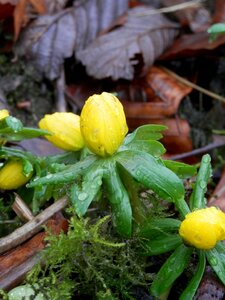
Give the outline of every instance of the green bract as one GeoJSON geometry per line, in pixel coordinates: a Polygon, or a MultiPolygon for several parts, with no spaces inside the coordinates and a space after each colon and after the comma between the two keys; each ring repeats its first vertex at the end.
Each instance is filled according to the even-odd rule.
{"type": "MultiPolygon", "coordinates": [[[[146,189],[150,189],[156,194],[163,199],[175,203],[183,216],[188,211],[184,199],[184,189],[182,181],[173,171],[173,162],[171,162],[169,168],[165,165],[163,160],[158,157],[164,153],[164,147],[156,140],[161,137],[160,131],[164,130],[165,126],[155,125],[146,125],[141,127],[126,137],[124,143],[115,154],[109,157],[100,157],[89,152],[74,165],[67,166],[60,172],[49,174],[41,178],[37,178],[28,185],[30,187],[36,187],[46,185],[53,185],[67,183],[70,187],[70,196],[71,202],[75,208],[78,215],[83,217],[93,201],[97,200],[102,193],[105,193],[105,197],[108,201],[111,207],[114,226],[121,235],[125,237],[130,237],[132,233],[133,220],[137,221],[139,217],[136,213],[138,211],[137,207],[141,205],[140,200],[134,197],[126,187],[130,185],[134,186],[137,182],[137,189],[142,186],[146,189]]],[[[192,174],[196,171],[194,167],[186,169],[184,164],[180,165],[186,170],[184,171],[192,174]]],[[[179,163],[175,163],[174,168],[178,169],[179,163]]]]}
{"type": "MultiPolygon", "coordinates": [[[[192,253],[195,252],[199,258],[199,262],[194,275],[181,295],[179,299],[182,300],[189,300],[193,298],[203,275],[205,269],[206,261],[207,260],[224,285],[225,283],[225,265],[224,260],[225,246],[222,242],[218,242],[214,248],[209,250],[198,249],[187,245],[186,246],[178,232],[182,221],[170,218],[162,219],[149,219],[140,226],[139,231],[139,235],[143,237],[144,255],[158,255],[173,250],[174,251],[169,257],[160,269],[153,282],[150,289],[153,296],[159,298],[170,289],[175,281],[183,272],[188,265],[192,253]]],[[[190,206],[191,210],[202,209],[206,208],[206,202],[204,198],[208,181],[211,174],[210,155],[204,155],[202,159],[199,171],[197,175],[196,182],[190,198],[190,206]]],[[[174,204],[180,206],[179,201],[174,204]]],[[[183,220],[184,214],[180,215],[183,220]]],[[[181,214],[184,211],[180,209],[181,214]]],[[[194,222],[198,222],[197,218],[194,222]]],[[[211,222],[210,218],[207,222],[211,222]]],[[[222,223],[221,226],[225,226],[222,223]]]]}

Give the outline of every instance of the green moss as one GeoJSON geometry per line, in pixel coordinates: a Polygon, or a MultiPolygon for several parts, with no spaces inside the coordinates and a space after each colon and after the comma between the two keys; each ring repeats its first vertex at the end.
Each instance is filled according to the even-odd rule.
{"type": "Polygon", "coordinates": [[[145,287],[149,284],[150,276],[145,272],[146,260],[136,253],[139,244],[139,240],[120,241],[116,238],[112,238],[108,239],[110,227],[108,223],[109,219],[108,216],[101,219],[94,224],[90,224],[89,219],[79,219],[74,216],[71,219],[69,230],[67,234],[61,233],[59,237],[51,235],[48,238],[49,245],[43,252],[42,260],[44,267],[40,264],[36,266],[28,276],[27,281],[32,284],[38,283],[41,291],[46,293],[52,300],[57,299],[72,299],[72,296],[91,299],[134,299],[132,295],[132,288],[136,286],[141,286],[145,287]]]}

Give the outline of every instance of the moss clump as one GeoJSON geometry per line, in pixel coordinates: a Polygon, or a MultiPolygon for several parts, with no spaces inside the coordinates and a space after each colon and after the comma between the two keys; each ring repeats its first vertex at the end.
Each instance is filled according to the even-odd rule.
{"type": "Polygon", "coordinates": [[[62,233],[57,237],[49,234],[48,241],[49,244],[43,253],[42,260],[44,267],[41,263],[35,267],[29,275],[27,279],[28,283],[33,284],[38,283],[41,292],[49,297],[49,299],[72,299],[77,297],[80,299],[135,299],[132,294],[132,288],[136,286],[141,286],[145,287],[149,285],[150,277],[145,271],[146,262],[144,258],[137,255],[136,251],[140,242],[132,240],[119,242],[117,238],[112,238],[108,239],[109,233],[108,217],[101,218],[96,224],[90,224],[89,219],[79,219],[74,216],[71,219],[69,229],[67,234],[62,233]]]}

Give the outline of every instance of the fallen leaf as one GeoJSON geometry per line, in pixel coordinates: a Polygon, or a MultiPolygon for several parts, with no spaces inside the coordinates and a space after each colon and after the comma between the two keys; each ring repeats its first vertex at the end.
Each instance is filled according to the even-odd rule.
{"type": "Polygon", "coordinates": [[[209,42],[209,34],[206,32],[198,32],[200,33],[190,34],[185,34],[176,40],[174,42],[171,47],[170,47],[160,56],[159,60],[169,60],[178,59],[184,57],[200,55],[216,48],[224,44],[225,42],[225,35],[220,35],[215,41],[211,42],[209,42]]]}
{"type": "Polygon", "coordinates": [[[134,101],[131,101],[128,99],[121,98],[125,111],[127,117],[131,119],[136,119],[148,120],[153,119],[162,118],[174,115],[177,111],[180,103],[184,97],[190,93],[192,89],[181,83],[167,73],[159,67],[153,66],[145,77],[139,80],[143,83],[141,84],[142,90],[146,92],[146,101],[142,102],[138,99],[131,99],[134,101]]]}
{"type": "Polygon", "coordinates": [[[16,5],[18,2],[18,0],[0,0],[0,4],[9,4],[7,3],[14,5],[16,5]]]}
{"type": "Polygon", "coordinates": [[[13,5],[9,4],[0,4],[0,20],[6,19],[7,18],[13,15],[14,7],[13,5]]]}
{"type": "Polygon", "coordinates": [[[17,40],[22,27],[26,25],[28,23],[29,19],[29,15],[27,11],[29,5],[33,5],[32,6],[38,14],[44,14],[46,13],[46,9],[44,0],[37,0],[39,1],[33,0],[19,0],[17,4],[16,5],[14,12],[14,38],[15,42],[17,40]]]}
{"type": "Polygon", "coordinates": [[[61,11],[65,6],[67,4],[68,0],[53,0],[55,1],[49,0],[45,0],[45,5],[48,13],[51,14],[61,11]]]}
{"type": "MultiPolygon", "coordinates": [[[[198,3],[198,5],[187,7],[185,9],[175,10],[171,13],[175,16],[182,26],[185,26],[190,28],[192,32],[197,32],[206,31],[209,27],[211,24],[211,16],[209,10],[206,9],[202,3],[198,3]]],[[[162,0],[162,5],[166,7],[171,7],[169,6],[180,4],[184,4],[188,2],[185,0],[162,0]]]]}
{"type": "MultiPolygon", "coordinates": [[[[46,233],[42,232],[37,234],[29,240],[21,245],[1,255],[0,256],[0,288],[7,290],[11,289],[22,282],[25,277],[27,272],[40,260],[40,256],[37,254],[45,247],[45,243],[46,233]]],[[[59,235],[61,231],[67,232],[68,226],[68,221],[63,217],[61,213],[57,213],[54,217],[47,222],[47,226],[50,231],[55,235],[59,235]]]]}
{"type": "Polygon", "coordinates": [[[29,26],[26,29],[19,45],[19,51],[27,55],[34,63],[40,72],[50,79],[54,79],[58,77],[65,58],[71,57],[75,51],[82,49],[94,40],[99,32],[104,29],[108,28],[112,20],[126,11],[128,7],[128,0],[102,1],[104,0],[89,0],[76,3],[74,3],[74,7],[66,9],[56,14],[40,16],[29,26]]]}
{"type": "Polygon", "coordinates": [[[139,62],[136,56],[137,54],[141,54],[143,59],[144,67],[142,70],[143,74],[173,41],[178,32],[179,25],[169,20],[161,14],[156,15],[152,14],[152,8],[145,6],[141,6],[129,10],[127,14],[127,20],[123,26],[98,38],[85,49],[78,52],[76,56],[82,63],[86,67],[87,73],[95,78],[100,79],[110,77],[114,80],[121,78],[131,80],[134,76],[135,66],[139,62]]]}
{"type": "Polygon", "coordinates": [[[225,21],[225,4],[224,0],[216,0],[215,3],[215,10],[213,16],[213,23],[224,23],[225,21]]]}

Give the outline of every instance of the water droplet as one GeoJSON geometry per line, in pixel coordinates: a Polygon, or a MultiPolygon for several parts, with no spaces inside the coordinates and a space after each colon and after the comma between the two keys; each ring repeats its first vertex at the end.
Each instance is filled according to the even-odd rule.
{"type": "Polygon", "coordinates": [[[46,177],[46,179],[50,179],[53,175],[52,174],[48,174],[46,177]]]}
{"type": "Polygon", "coordinates": [[[78,199],[81,201],[84,201],[88,196],[89,195],[85,192],[83,192],[78,195],[78,199]]]}
{"type": "Polygon", "coordinates": [[[210,261],[210,264],[213,266],[217,266],[218,262],[217,258],[216,257],[212,257],[210,261]]]}
{"type": "Polygon", "coordinates": [[[101,185],[102,184],[102,180],[100,179],[99,180],[98,179],[96,183],[98,184],[96,185],[101,185]]]}
{"type": "Polygon", "coordinates": [[[137,177],[141,176],[141,172],[140,171],[136,171],[136,176],[139,176],[137,177]]]}
{"type": "Polygon", "coordinates": [[[37,177],[32,180],[35,181],[36,181],[40,178],[38,177],[37,177]]]}
{"type": "Polygon", "coordinates": [[[205,181],[201,180],[200,179],[199,186],[203,189],[205,189],[207,185],[205,181]]]}

